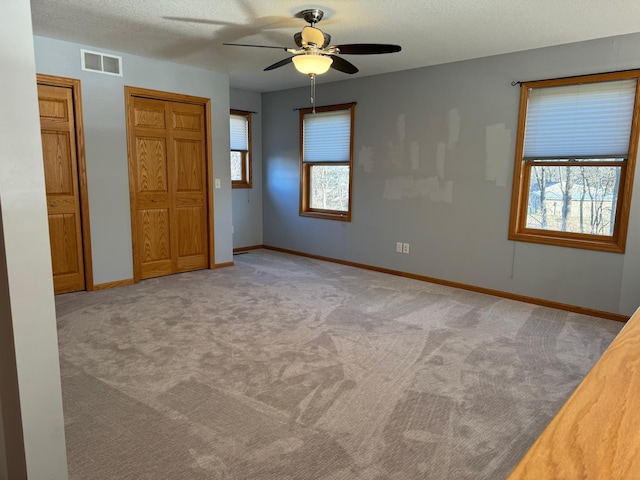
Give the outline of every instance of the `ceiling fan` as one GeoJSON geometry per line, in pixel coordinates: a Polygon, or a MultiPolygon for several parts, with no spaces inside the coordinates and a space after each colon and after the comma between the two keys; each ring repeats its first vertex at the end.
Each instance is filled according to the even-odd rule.
{"type": "Polygon", "coordinates": [[[294,34],[294,40],[297,48],[292,48],[273,46],[230,43],[224,43],[224,45],[265,48],[274,48],[284,50],[293,55],[266,67],[263,71],[270,71],[293,62],[296,69],[302,73],[308,74],[314,79],[315,75],[325,73],[331,68],[349,74],[354,74],[359,71],[357,67],[339,55],[364,55],[392,53],[401,51],[401,46],[389,44],[372,44],[366,43],[335,45],[330,46],[331,36],[316,28],[316,24],[324,17],[324,11],[317,9],[308,9],[297,13],[296,17],[304,19],[310,25],[304,27],[301,32],[294,34]]]}

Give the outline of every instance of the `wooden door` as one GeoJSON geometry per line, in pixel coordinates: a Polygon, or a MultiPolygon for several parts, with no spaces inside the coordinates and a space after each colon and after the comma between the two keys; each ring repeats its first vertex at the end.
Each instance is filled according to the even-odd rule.
{"type": "Polygon", "coordinates": [[[174,242],[176,246],[176,271],[181,272],[208,267],[207,196],[204,107],[197,105],[175,103],[170,103],[169,108],[172,149],[174,185],[174,197],[176,232],[174,242]]]}
{"type": "Polygon", "coordinates": [[[134,273],[136,280],[192,270],[206,268],[209,263],[209,250],[207,220],[207,175],[205,121],[205,110],[203,106],[157,99],[133,96],[129,104],[130,168],[134,241],[134,273]]]}
{"type": "Polygon", "coordinates": [[[48,217],[54,287],[55,294],[85,289],[82,229],[81,221],[76,138],[72,88],[38,84],[38,91],[42,142],[48,212],[48,217]]]}

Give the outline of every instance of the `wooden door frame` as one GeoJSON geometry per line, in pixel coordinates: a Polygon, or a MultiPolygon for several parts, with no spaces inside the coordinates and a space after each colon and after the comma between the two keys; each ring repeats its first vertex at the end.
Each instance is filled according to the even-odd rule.
{"type": "Polygon", "coordinates": [[[206,186],[208,256],[208,268],[215,269],[214,209],[213,186],[212,138],[211,129],[211,100],[206,98],[129,86],[125,86],[125,107],[127,138],[131,221],[134,282],[138,283],[141,278],[140,262],[138,261],[139,249],[137,242],[139,231],[136,208],[137,202],[137,190],[136,186],[137,172],[135,160],[135,141],[133,116],[133,98],[137,97],[198,105],[203,106],[205,111],[205,152],[206,186]]]}
{"type": "Polygon", "coordinates": [[[37,74],[37,84],[58,87],[70,88],[72,92],[76,150],[76,155],[80,208],[80,213],[85,283],[85,291],[94,291],[91,242],[87,174],[84,137],[84,126],[82,110],[81,81],[77,79],[41,74],[37,74]]]}

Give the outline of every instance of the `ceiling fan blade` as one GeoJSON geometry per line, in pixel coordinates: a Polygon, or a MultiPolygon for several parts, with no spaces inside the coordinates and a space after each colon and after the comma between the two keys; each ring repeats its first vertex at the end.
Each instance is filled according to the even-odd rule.
{"type": "Polygon", "coordinates": [[[228,26],[235,27],[238,25],[230,22],[224,22],[215,20],[211,20],[199,18],[181,17],[167,16],[163,16],[162,19],[184,22],[193,23],[197,23],[211,25],[228,26]]]}
{"type": "Polygon", "coordinates": [[[337,55],[332,55],[331,57],[333,60],[331,67],[332,68],[347,74],[354,74],[359,71],[357,67],[351,63],[337,55]]]}
{"type": "Polygon", "coordinates": [[[272,46],[260,45],[248,44],[228,43],[223,43],[223,45],[230,46],[254,47],[259,48],[266,48],[277,49],[281,50],[288,51],[287,47],[272,46]]]}
{"type": "Polygon", "coordinates": [[[269,71],[286,65],[292,62],[293,57],[288,57],[284,59],[269,66],[264,69],[264,71],[269,71]]]}
{"type": "Polygon", "coordinates": [[[379,54],[393,53],[401,51],[401,46],[389,44],[347,44],[343,45],[337,45],[331,48],[337,48],[340,54],[356,54],[360,55],[379,54]]]}

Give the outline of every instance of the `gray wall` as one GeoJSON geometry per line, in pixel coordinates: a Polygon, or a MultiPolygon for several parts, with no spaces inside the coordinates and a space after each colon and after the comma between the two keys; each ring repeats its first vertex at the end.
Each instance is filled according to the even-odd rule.
{"type": "Polygon", "coordinates": [[[48,232],[47,211],[41,146],[30,8],[29,3],[22,0],[0,1],[0,58],[4,67],[0,79],[0,103],[2,110],[0,117],[0,172],[0,400],[0,475],[0,479],[62,480],[67,478],[67,472],[55,311],[48,232]]]}
{"type": "Polygon", "coordinates": [[[229,86],[227,74],[185,66],[117,52],[35,36],[36,70],[40,73],[76,78],[81,80],[84,122],[94,278],[95,284],[133,278],[132,251],[124,95],[125,85],[210,98],[212,109],[213,176],[221,179],[222,188],[214,190],[215,246],[215,263],[232,262],[231,209],[231,196],[229,154],[229,86]],[[80,47],[123,56],[123,77],[88,72],[81,70],[80,47]]]}
{"type": "Polygon", "coordinates": [[[231,88],[230,93],[230,105],[232,109],[256,112],[252,116],[252,188],[232,189],[233,227],[234,225],[233,244],[234,248],[246,247],[259,245],[263,244],[262,229],[262,119],[261,93],[248,91],[231,88]]]}
{"type": "Polygon", "coordinates": [[[353,193],[353,221],[348,223],[299,216],[298,113],[292,109],[308,106],[308,87],[263,94],[263,166],[264,170],[263,229],[264,244],[295,250],[616,313],[631,314],[640,302],[640,175],[636,175],[636,192],[632,206],[627,251],[625,255],[507,241],[520,88],[509,85],[512,80],[535,80],[640,67],[640,35],[637,34],[473,60],[377,76],[319,85],[316,98],[319,105],[357,101],[353,193]],[[396,241],[411,243],[410,255],[395,253],[396,241]]]}

